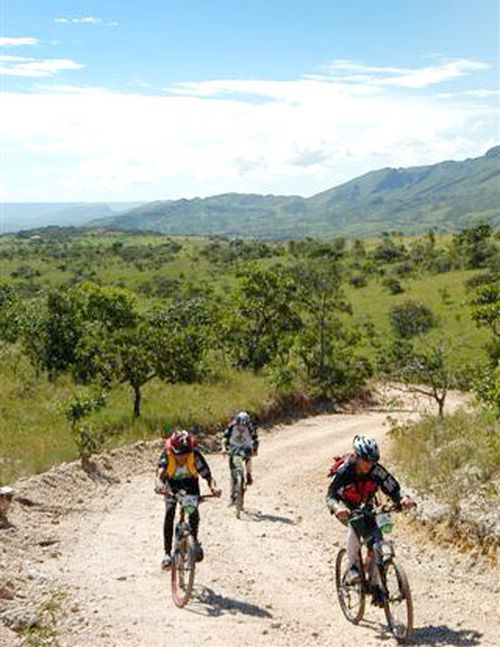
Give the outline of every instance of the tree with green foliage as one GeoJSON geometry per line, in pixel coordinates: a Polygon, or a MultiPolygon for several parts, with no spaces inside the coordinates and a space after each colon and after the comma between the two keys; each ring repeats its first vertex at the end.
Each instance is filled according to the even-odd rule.
{"type": "Polygon", "coordinates": [[[133,406],[133,413],[135,417],[141,416],[142,390],[143,386],[157,375],[155,365],[156,351],[153,330],[146,322],[142,322],[133,328],[117,331],[113,336],[110,343],[111,353],[115,356],[116,371],[115,375],[120,382],[128,384],[132,388],[134,401],[133,406]]]}
{"type": "Polygon", "coordinates": [[[487,366],[480,367],[476,372],[473,382],[473,388],[479,402],[494,411],[496,417],[500,417],[500,365],[495,367],[487,366]]]}
{"type": "Polygon", "coordinates": [[[12,343],[16,342],[19,332],[18,319],[22,305],[13,286],[6,284],[0,284],[0,339],[12,343]]]}
{"type": "Polygon", "coordinates": [[[112,287],[104,287],[87,281],[80,284],[70,292],[70,296],[76,307],[80,311],[85,322],[97,322],[110,331],[132,326],[137,319],[136,300],[135,295],[125,289],[112,287]]]}
{"type": "Polygon", "coordinates": [[[382,280],[383,287],[387,289],[390,294],[400,294],[404,292],[404,289],[401,284],[399,280],[394,277],[387,277],[382,280]]]}
{"type": "Polygon", "coordinates": [[[262,269],[252,265],[240,279],[231,301],[228,312],[223,325],[225,341],[235,359],[238,366],[258,370],[272,361],[284,346],[289,348],[289,339],[299,328],[301,324],[296,305],[297,284],[289,272],[279,266],[268,269],[262,269]]]}
{"type": "Polygon", "coordinates": [[[471,300],[472,312],[472,317],[478,326],[487,327],[491,332],[493,336],[493,341],[489,344],[487,348],[495,367],[500,359],[500,283],[497,276],[496,280],[480,285],[477,287],[471,300]]]}
{"type": "Polygon", "coordinates": [[[345,324],[345,315],[351,313],[351,307],[345,299],[341,284],[341,276],[337,265],[333,263],[310,261],[306,263],[297,263],[291,270],[299,287],[297,295],[301,308],[302,325],[297,335],[294,350],[305,370],[307,382],[322,395],[340,400],[352,396],[364,383],[372,371],[366,359],[356,354],[355,349],[359,336],[345,324]]]}
{"type": "Polygon", "coordinates": [[[34,363],[40,368],[47,371],[51,380],[59,373],[71,371],[79,381],[86,383],[98,376],[105,377],[107,367],[106,385],[110,385],[112,368],[110,364],[108,338],[113,332],[133,326],[138,316],[133,295],[124,290],[110,287],[101,287],[88,281],[69,290],[50,290],[44,299],[31,302],[29,309],[25,309],[19,328],[23,343],[34,363]]]}
{"type": "Polygon", "coordinates": [[[436,325],[436,320],[431,310],[426,304],[412,300],[408,300],[392,307],[389,312],[389,316],[391,327],[395,334],[402,339],[409,339],[417,335],[425,333],[436,325]]]}
{"type": "Polygon", "coordinates": [[[154,311],[139,321],[136,326],[118,331],[110,338],[109,355],[113,360],[116,378],[121,382],[128,383],[132,389],[134,397],[133,413],[135,417],[141,416],[142,390],[144,385],[154,378],[170,383],[190,383],[201,380],[205,373],[203,362],[205,351],[212,341],[211,333],[212,315],[201,299],[187,299],[154,311]]]}
{"type": "Polygon", "coordinates": [[[463,229],[453,237],[453,247],[455,251],[464,264],[466,268],[473,269],[485,267],[495,254],[495,247],[493,239],[493,230],[490,224],[480,223],[472,227],[463,229]]]}
{"type": "Polygon", "coordinates": [[[425,395],[433,399],[438,407],[438,416],[443,417],[446,398],[449,390],[458,384],[458,375],[450,360],[452,352],[450,344],[445,341],[433,342],[421,339],[418,344],[414,341],[402,338],[392,338],[388,344],[383,344],[379,350],[378,357],[379,370],[386,377],[403,383],[408,391],[425,395]]]}
{"type": "Polygon", "coordinates": [[[85,424],[81,421],[87,416],[105,406],[106,402],[106,395],[102,392],[92,396],[78,395],[65,406],[64,411],[66,419],[70,422],[71,428],[77,447],[79,456],[82,462],[83,467],[87,468],[90,457],[95,453],[101,449],[105,441],[105,437],[104,433],[93,425],[85,424]]]}

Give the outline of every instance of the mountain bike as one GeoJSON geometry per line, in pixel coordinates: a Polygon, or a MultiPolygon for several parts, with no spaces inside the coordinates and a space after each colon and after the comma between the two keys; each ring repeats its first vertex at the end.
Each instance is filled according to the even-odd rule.
{"type": "Polygon", "coordinates": [[[230,450],[231,462],[231,473],[232,485],[231,494],[233,502],[234,502],[236,518],[240,518],[244,503],[244,498],[246,489],[245,468],[246,453],[242,451],[232,449],[230,450]]]}
{"type": "Polygon", "coordinates": [[[180,510],[179,518],[174,531],[174,543],[172,553],[171,576],[171,587],[173,602],[179,607],[184,607],[190,599],[194,584],[198,550],[189,520],[190,516],[197,508],[200,502],[219,496],[215,494],[199,496],[195,495],[189,495],[184,491],[180,491],[172,495],[179,504],[180,510]]]}
{"type": "MultiPolygon", "coordinates": [[[[345,547],[339,551],[336,558],[335,577],[338,598],[343,614],[350,623],[358,624],[364,616],[366,595],[374,592],[374,587],[371,583],[369,575],[372,568],[378,569],[381,586],[381,600],[390,631],[398,642],[405,642],[410,639],[413,629],[413,609],[411,593],[407,577],[401,565],[396,560],[393,542],[384,539],[373,543],[361,540],[360,559],[360,580],[349,584],[348,578],[349,564],[345,547]]],[[[352,512],[349,521],[356,531],[361,531],[376,524],[384,534],[392,530],[393,524],[390,513],[397,510],[396,505],[376,508],[368,505],[359,508],[352,512]]]]}

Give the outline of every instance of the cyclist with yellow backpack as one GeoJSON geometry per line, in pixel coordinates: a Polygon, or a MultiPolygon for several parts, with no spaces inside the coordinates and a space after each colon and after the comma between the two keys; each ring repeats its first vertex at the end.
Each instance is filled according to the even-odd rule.
{"type": "MultiPolygon", "coordinates": [[[[205,479],[213,495],[220,496],[220,490],[216,490],[216,485],[206,460],[202,454],[197,448],[195,438],[186,431],[175,431],[167,440],[158,462],[155,491],[165,496],[165,514],[163,530],[164,546],[164,556],[161,563],[163,570],[171,567],[171,554],[176,503],[176,499],[172,496],[181,490],[190,495],[200,496],[199,476],[205,479]]],[[[201,561],[203,557],[203,551],[201,545],[198,541],[199,515],[197,507],[191,514],[189,520],[197,546],[197,561],[201,561]]]]}

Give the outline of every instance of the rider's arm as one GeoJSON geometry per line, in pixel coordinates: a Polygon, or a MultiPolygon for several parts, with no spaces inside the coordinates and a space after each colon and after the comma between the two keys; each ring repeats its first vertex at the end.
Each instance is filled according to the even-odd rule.
{"type": "Polygon", "coordinates": [[[230,438],[232,430],[232,425],[229,425],[224,432],[223,437],[223,447],[224,451],[229,451],[230,445],[230,438]]]}
{"type": "Polygon", "coordinates": [[[158,461],[156,473],[155,484],[155,490],[163,490],[165,486],[165,482],[166,470],[168,459],[166,453],[163,451],[158,461]]]}
{"type": "Polygon", "coordinates": [[[349,510],[349,507],[345,503],[342,498],[341,490],[352,481],[351,470],[349,464],[340,467],[331,480],[328,488],[326,500],[328,508],[335,514],[340,510],[349,510]]]}
{"type": "Polygon", "coordinates": [[[399,506],[401,502],[401,490],[399,482],[381,465],[377,463],[370,473],[370,475],[376,483],[386,495],[392,499],[395,504],[399,506]]]}
{"type": "Polygon", "coordinates": [[[209,466],[204,457],[199,450],[195,450],[194,455],[195,453],[195,460],[196,468],[200,476],[206,480],[209,487],[212,487],[213,483],[213,480],[209,466]]]}
{"type": "Polygon", "coordinates": [[[165,450],[163,450],[159,458],[157,465],[157,471],[156,475],[157,477],[157,481],[161,481],[164,482],[165,478],[165,473],[168,463],[168,458],[167,454],[165,450]]]}

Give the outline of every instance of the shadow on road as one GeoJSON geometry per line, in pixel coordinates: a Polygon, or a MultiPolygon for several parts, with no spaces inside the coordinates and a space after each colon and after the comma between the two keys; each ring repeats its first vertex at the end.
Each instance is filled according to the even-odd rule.
{"type": "Polygon", "coordinates": [[[259,522],[263,522],[267,521],[275,523],[281,523],[291,525],[296,525],[296,522],[292,518],[283,516],[268,514],[255,510],[244,510],[245,516],[248,520],[259,522]]]}
{"type": "Polygon", "coordinates": [[[431,625],[429,626],[417,628],[414,632],[413,637],[413,644],[422,645],[432,645],[471,646],[480,645],[482,636],[480,632],[470,629],[454,629],[444,625],[435,626],[431,625]]]}
{"type": "Polygon", "coordinates": [[[265,618],[272,618],[272,615],[266,609],[253,604],[231,598],[218,594],[212,589],[204,586],[201,591],[196,592],[193,599],[193,606],[186,608],[191,612],[212,617],[218,617],[226,613],[231,614],[241,614],[254,617],[265,618]]]}

